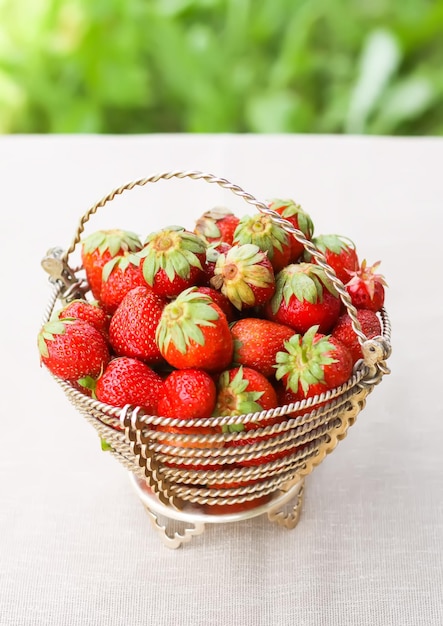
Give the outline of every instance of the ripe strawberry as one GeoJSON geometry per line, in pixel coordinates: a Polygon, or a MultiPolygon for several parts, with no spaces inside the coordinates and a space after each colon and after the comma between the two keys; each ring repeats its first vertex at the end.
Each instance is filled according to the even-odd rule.
{"type": "Polygon", "coordinates": [[[150,414],[156,415],[158,399],[163,385],[163,381],[160,376],[144,363],[136,359],[125,357],[119,357],[112,360],[96,382],[95,395],[98,401],[118,407],[123,407],[128,404],[142,407],[150,414]]]}
{"type": "Polygon", "coordinates": [[[265,305],[264,312],[266,318],[289,326],[299,333],[304,333],[312,326],[318,324],[320,332],[328,332],[333,326],[338,318],[341,307],[341,302],[333,285],[318,265],[306,263],[288,265],[276,276],[276,291],[272,300],[265,305]]]}
{"type": "Polygon", "coordinates": [[[230,210],[224,207],[215,207],[211,210],[206,212],[197,220],[194,232],[209,243],[222,241],[228,244],[232,244],[234,232],[239,222],[239,218],[234,215],[230,210]]]}
{"type": "Polygon", "coordinates": [[[210,282],[211,286],[220,290],[238,310],[254,307],[265,303],[271,298],[275,290],[275,279],[273,269],[266,253],[262,252],[256,245],[250,244],[234,245],[226,254],[220,254],[217,260],[213,277],[210,282]]]}
{"type": "Polygon", "coordinates": [[[58,314],[58,319],[76,319],[86,321],[102,333],[107,338],[110,319],[104,310],[95,302],[89,302],[85,300],[76,299],[67,304],[58,314]]]}
{"type": "Polygon", "coordinates": [[[278,323],[258,318],[244,318],[234,323],[231,327],[231,333],[234,340],[234,350],[233,363],[252,368],[259,372],[268,378],[274,376],[275,372],[274,364],[277,352],[283,349],[284,341],[288,340],[294,333],[293,329],[278,323]]]}
{"type": "Polygon", "coordinates": [[[141,259],[142,272],[146,282],[160,296],[173,298],[184,290],[192,286],[203,283],[204,279],[204,267],[206,259],[206,245],[202,239],[195,234],[187,231],[180,227],[170,227],[149,235],[145,246],[139,254],[141,259]]]}
{"type": "Polygon", "coordinates": [[[253,244],[258,246],[260,250],[267,253],[274,270],[276,273],[289,263],[291,252],[291,241],[288,233],[269,216],[264,214],[259,213],[253,216],[246,215],[242,217],[235,231],[234,235],[233,244],[253,244]]]}
{"type": "Polygon", "coordinates": [[[226,254],[230,250],[232,246],[224,242],[220,242],[218,243],[209,245],[206,251],[206,263],[204,268],[205,278],[205,284],[210,284],[210,280],[214,275],[215,270],[216,262],[220,254],[226,254]]]}
{"type": "Polygon", "coordinates": [[[38,344],[41,360],[51,373],[65,380],[75,381],[86,376],[97,377],[108,362],[110,357],[107,343],[102,333],[85,321],[74,319],[59,320],[47,322],[40,331],[38,337],[38,344]]]}
{"type": "Polygon", "coordinates": [[[216,389],[214,381],[209,374],[202,370],[198,369],[189,369],[185,370],[175,370],[168,375],[164,382],[158,404],[158,409],[160,416],[184,419],[202,418],[206,418],[211,416],[214,409],[216,397],[216,389]]]}
{"type": "Polygon", "coordinates": [[[384,287],[388,286],[382,274],[377,274],[376,271],[380,264],[380,260],[368,268],[365,260],[363,260],[359,269],[354,272],[350,272],[351,279],[347,282],[346,287],[354,306],[359,309],[368,309],[377,312],[383,307],[385,295],[384,287]]]}
{"type": "MultiPolygon", "coordinates": [[[[238,415],[276,408],[278,401],[275,389],[263,375],[251,368],[241,366],[221,373],[218,383],[218,392],[215,413],[222,416],[229,415],[238,415]]],[[[223,432],[232,432],[251,431],[283,421],[286,418],[276,417],[276,418],[246,423],[231,424],[223,427],[223,432]]],[[[283,451],[274,453],[268,452],[258,452],[256,457],[237,462],[242,466],[252,466],[272,461],[285,456],[291,452],[283,451]]],[[[243,446],[267,439],[272,439],[275,435],[261,435],[226,442],[226,447],[243,446]]]]}
{"type": "MultiPolygon", "coordinates": [[[[361,346],[357,337],[352,327],[351,319],[348,313],[344,313],[339,318],[332,332],[332,336],[335,337],[348,347],[353,358],[354,363],[363,357],[361,346]]],[[[381,334],[381,325],[376,313],[368,309],[361,309],[357,311],[357,317],[360,323],[363,332],[369,340],[370,339],[381,334]]]]}
{"type": "MultiPolygon", "coordinates": [[[[272,384],[260,373],[252,368],[240,366],[226,370],[220,374],[217,386],[217,398],[214,413],[218,416],[233,416],[256,412],[277,407],[277,396],[272,384]]],[[[234,424],[223,428],[225,432],[236,432],[246,430],[252,430],[263,425],[257,422],[251,422],[247,424],[234,424]]]]}
{"type": "Polygon", "coordinates": [[[161,353],[168,363],[178,369],[199,368],[209,372],[223,370],[231,361],[233,350],[233,342],[226,317],[221,309],[205,294],[197,292],[196,288],[192,287],[182,292],[176,299],[164,308],[156,333],[156,340],[161,353]]]}
{"type": "Polygon", "coordinates": [[[133,288],[124,298],[111,319],[109,330],[109,339],[112,347],[117,355],[137,358],[149,364],[156,364],[163,361],[155,339],[155,333],[166,301],[151,290],[148,286],[133,288]]]}
{"type": "MultiPolygon", "coordinates": [[[[349,281],[350,272],[357,270],[359,266],[359,261],[354,243],[350,240],[342,236],[330,234],[332,235],[319,235],[312,239],[312,243],[325,255],[326,262],[330,265],[335,272],[338,278],[345,284],[349,281]]],[[[304,259],[309,262],[316,263],[316,259],[307,252],[305,252],[304,259]]]]}
{"type": "Polygon", "coordinates": [[[318,325],[310,328],[303,336],[295,335],[284,344],[284,351],[277,353],[276,362],[276,379],[282,381],[286,390],[282,398],[285,404],[316,395],[344,384],[351,377],[353,364],[352,357],[347,347],[336,338],[331,336],[326,336],[318,332],[318,325]]]}
{"type": "Polygon", "coordinates": [[[210,287],[201,286],[196,289],[197,292],[208,295],[222,310],[226,317],[228,322],[232,322],[235,317],[235,311],[233,306],[229,299],[219,291],[210,287]]]}
{"type": "Polygon", "coordinates": [[[82,264],[86,272],[86,276],[93,295],[95,299],[99,300],[102,281],[102,270],[105,264],[110,260],[128,251],[135,252],[141,249],[141,243],[137,235],[131,232],[116,229],[114,230],[101,230],[93,233],[87,237],[82,242],[82,249],[81,254],[82,260],[82,264]]]}
{"type": "MultiPolygon", "coordinates": [[[[297,229],[303,232],[303,233],[308,240],[311,240],[314,230],[314,225],[309,215],[303,210],[301,206],[290,199],[286,200],[280,199],[273,199],[268,204],[269,208],[275,211],[293,225],[297,229]]],[[[304,252],[304,246],[292,235],[290,236],[291,246],[291,253],[289,262],[292,263],[298,260],[304,252]]]]}
{"type": "Polygon", "coordinates": [[[107,262],[103,269],[102,276],[102,285],[100,293],[100,303],[107,313],[112,314],[115,312],[126,294],[135,287],[143,286],[147,286],[140,268],[140,257],[132,253],[125,253],[114,258],[107,262]]]}

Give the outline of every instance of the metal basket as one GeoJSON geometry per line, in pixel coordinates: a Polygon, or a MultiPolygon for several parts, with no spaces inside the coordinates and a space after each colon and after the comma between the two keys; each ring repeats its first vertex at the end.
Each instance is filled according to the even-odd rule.
{"type": "MultiPolygon", "coordinates": [[[[49,321],[58,300],[64,303],[87,294],[89,289],[81,269],[70,268],[70,256],[78,245],[86,223],[96,211],[126,191],[162,180],[189,178],[215,184],[236,194],[259,211],[269,215],[302,243],[333,283],[350,316],[353,328],[362,347],[364,358],[356,363],[351,378],[344,385],[315,397],[266,411],[238,416],[188,420],[148,415],[139,407],[127,406],[122,409],[91,399],[63,380],[54,377],[72,403],[110,446],[110,453],[132,473],[134,484],[152,517],[155,525],[175,547],[198,533],[196,524],[210,518],[211,510],[219,512],[221,506],[248,503],[247,517],[267,511],[269,517],[288,527],[293,527],[298,520],[304,478],[336,447],[365,405],[366,397],[389,371],[386,361],[390,353],[390,324],[386,310],[381,310],[382,335],[369,340],[363,333],[354,307],[343,285],[318,249],[298,230],[264,204],[239,187],[222,178],[196,171],[172,171],[158,174],[129,183],[113,191],[88,210],[81,219],[72,243],[66,252],[53,248],[41,263],[50,276],[53,290],[43,321],[49,321]],[[228,442],[251,438],[251,431],[201,435],[168,432],[167,437],[157,427],[219,426],[257,421],[268,425],[253,431],[256,442],[237,446],[224,446],[228,442]],[[177,520],[196,520],[193,531],[166,536],[165,527],[159,523],[159,513],[177,520]],[[237,463],[288,450],[287,456],[263,464],[239,467],[237,463]],[[296,497],[296,505],[286,512],[282,505],[288,501],[287,494],[296,497]],[[284,416],[288,418],[276,424],[274,418],[284,416]]],[[[232,521],[243,516],[229,512],[225,515],[218,513],[210,521],[232,521]]]]}

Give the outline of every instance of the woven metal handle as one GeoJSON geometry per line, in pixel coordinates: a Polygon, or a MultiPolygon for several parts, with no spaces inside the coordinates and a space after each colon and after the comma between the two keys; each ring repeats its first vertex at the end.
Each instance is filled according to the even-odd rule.
{"type": "Polygon", "coordinates": [[[324,271],[327,277],[333,284],[347,310],[351,320],[352,327],[361,345],[368,339],[363,332],[357,316],[357,312],[343,284],[327,262],[324,254],[310,241],[305,237],[304,233],[267,206],[252,195],[236,185],[223,178],[217,177],[211,174],[198,171],[182,171],[178,170],[160,173],[125,184],[113,190],[90,208],[81,218],[74,238],[69,248],[64,254],[63,260],[67,262],[69,256],[80,242],[85,226],[93,214],[110,202],[117,196],[138,187],[143,187],[149,183],[154,183],[161,180],[182,179],[202,180],[208,183],[215,184],[230,191],[241,198],[261,212],[269,215],[288,232],[295,237],[298,242],[302,244],[311,256],[315,258],[317,263],[324,271]]]}

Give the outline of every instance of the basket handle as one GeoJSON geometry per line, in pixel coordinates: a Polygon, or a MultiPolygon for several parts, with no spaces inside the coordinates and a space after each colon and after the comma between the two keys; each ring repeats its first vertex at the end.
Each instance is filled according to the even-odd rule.
{"type": "Polygon", "coordinates": [[[189,178],[193,180],[203,180],[208,183],[215,184],[230,191],[243,199],[261,212],[270,216],[288,232],[294,236],[317,262],[328,278],[333,284],[348,312],[353,329],[361,345],[368,339],[363,332],[357,316],[357,312],[343,284],[327,262],[324,255],[312,242],[307,239],[302,231],[293,227],[290,223],[273,210],[240,187],[223,178],[199,171],[186,171],[176,170],[156,174],[130,182],[115,189],[90,208],[80,219],[75,236],[70,246],[63,255],[62,260],[67,264],[69,256],[80,242],[85,226],[91,216],[117,196],[136,187],[140,187],[163,180],[169,180],[174,178],[181,179],[189,178]]]}

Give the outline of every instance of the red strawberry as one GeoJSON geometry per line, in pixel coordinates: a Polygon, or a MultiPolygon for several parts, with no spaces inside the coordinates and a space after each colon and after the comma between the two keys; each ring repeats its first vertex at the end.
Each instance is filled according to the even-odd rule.
{"type": "Polygon", "coordinates": [[[265,303],[271,298],[275,290],[275,279],[273,269],[266,253],[262,252],[256,245],[250,244],[234,245],[226,254],[220,254],[217,260],[213,277],[210,282],[211,286],[220,290],[238,310],[254,307],[265,303]]]}
{"type": "Polygon", "coordinates": [[[232,246],[224,242],[220,242],[217,244],[213,244],[208,246],[206,250],[206,263],[204,268],[205,278],[205,284],[209,284],[211,279],[214,275],[216,263],[218,258],[221,253],[226,254],[230,250],[232,246]]]}
{"type": "Polygon", "coordinates": [[[232,244],[234,232],[239,222],[239,218],[234,215],[230,210],[224,207],[216,207],[211,210],[206,212],[197,220],[194,232],[209,243],[222,241],[228,244],[232,244]]]}
{"type": "Polygon", "coordinates": [[[126,294],[135,287],[143,286],[147,286],[140,267],[140,257],[132,253],[127,253],[118,256],[107,262],[103,269],[102,276],[102,285],[100,293],[100,302],[102,306],[109,314],[113,314],[116,310],[126,294]]]}
{"type": "Polygon", "coordinates": [[[231,362],[233,350],[233,342],[226,317],[220,308],[205,294],[199,293],[194,286],[184,291],[172,302],[167,305],[163,311],[156,333],[156,340],[161,353],[168,363],[178,369],[199,368],[209,372],[222,370],[231,362]]]}
{"type": "Polygon", "coordinates": [[[38,344],[41,360],[53,375],[69,381],[75,381],[86,376],[97,377],[108,362],[110,357],[107,343],[102,333],[85,321],[74,319],[59,320],[47,322],[41,330],[38,336],[38,344]]]}
{"type": "Polygon", "coordinates": [[[282,226],[278,225],[270,216],[259,213],[253,216],[246,215],[242,217],[235,231],[234,235],[233,244],[253,244],[258,246],[260,250],[267,253],[275,272],[279,271],[288,264],[291,254],[291,241],[289,235],[282,226]]]}
{"type": "Polygon", "coordinates": [[[234,354],[233,361],[237,364],[252,368],[269,378],[274,376],[275,372],[275,360],[277,352],[283,349],[284,341],[288,340],[294,333],[293,329],[278,323],[258,318],[244,318],[234,323],[231,327],[231,333],[234,340],[234,354]]]}
{"type": "Polygon", "coordinates": [[[82,249],[81,254],[83,266],[86,272],[87,279],[93,295],[95,299],[99,300],[102,281],[102,270],[105,264],[110,260],[128,251],[133,252],[140,250],[142,246],[137,235],[130,231],[117,230],[101,230],[93,233],[87,237],[82,242],[82,249]]]}
{"type": "Polygon", "coordinates": [[[63,308],[58,314],[58,319],[64,319],[69,318],[82,320],[87,322],[93,326],[107,337],[110,319],[104,310],[95,302],[90,302],[78,299],[72,301],[63,308]]]}
{"type": "Polygon", "coordinates": [[[116,355],[137,358],[149,364],[155,364],[163,361],[155,339],[156,330],[166,301],[156,294],[147,286],[133,288],[124,298],[111,319],[109,331],[109,339],[116,355]]]}
{"type": "MultiPolygon", "coordinates": [[[[241,366],[221,373],[218,383],[218,392],[215,413],[219,415],[238,415],[266,410],[277,407],[278,403],[276,391],[269,381],[261,374],[251,368],[241,366]]],[[[223,431],[231,432],[251,431],[283,421],[286,418],[276,418],[251,422],[244,424],[240,423],[224,426],[223,431]]],[[[272,461],[285,456],[290,453],[288,450],[274,453],[270,452],[257,452],[257,456],[243,461],[237,462],[242,466],[253,466],[272,461]]],[[[275,435],[262,435],[261,437],[255,436],[226,442],[226,447],[243,446],[267,439],[272,439],[275,435]]]]}
{"type": "Polygon", "coordinates": [[[204,267],[206,259],[206,245],[202,239],[195,234],[191,233],[180,227],[170,227],[154,233],[148,236],[146,245],[140,253],[143,275],[147,284],[158,294],[164,297],[174,297],[187,288],[204,282],[204,267]]]}
{"type": "Polygon", "coordinates": [[[101,402],[118,407],[123,407],[128,404],[142,407],[150,414],[157,415],[157,403],[163,384],[161,377],[148,366],[139,360],[126,357],[119,357],[111,361],[102,375],[98,378],[95,388],[95,396],[101,402]]]}
{"type": "MultiPolygon", "coordinates": [[[[165,379],[158,403],[158,412],[160,416],[184,419],[206,418],[211,416],[215,405],[216,393],[215,383],[208,373],[198,369],[190,369],[186,370],[175,370],[165,379]]],[[[211,427],[194,427],[158,426],[156,430],[177,434],[200,435],[215,434],[221,430],[211,427]]],[[[159,438],[159,442],[166,445],[190,448],[222,447],[222,443],[218,444],[209,444],[201,441],[191,442],[186,440],[180,441],[175,438],[159,438]]],[[[196,463],[192,468],[201,470],[201,464],[196,463]]],[[[174,462],[173,466],[178,467],[174,462]]]]}
{"type": "Polygon", "coordinates": [[[359,309],[368,309],[377,312],[383,307],[385,295],[384,287],[388,286],[382,274],[377,274],[376,271],[380,265],[380,261],[367,268],[366,260],[363,260],[359,269],[354,272],[349,272],[351,279],[347,282],[346,287],[354,306],[359,309]]]}
{"type": "Polygon", "coordinates": [[[158,407],[159,414],[165,417],[170,417],[183,419],[200,418],[210,417],[214,409],[216,396],[216,389],[214,381],[209,374],[202,370],[198,369],[188,369],[186,370],[176,370],[170,373],[165,380],[159,400],[158,407]]]}
{"type": "MultiPolygon", "coordinates": [[[[338,320],[332,332],[332,336],[335,337],[348,347],[352,355],[354,363],[363,357],[362,349],[357,336],[352,327],[351,319],[348,313],[344,313],[338,320]]],[[[361,309],[357,311],[357,317],[360,323],[362,331],[368,339],[381,335],[381,325],[376,313],[368,309],[361,309]]]]}
{"type": "Polygon", "coordinates": [[[222,310],[226,317],[229,322],[233,321],[235,315],[235,311],[231,303],[228,298],[219,291],[210,287],[201,286],[203,287],[197,287],[196,291],[203,294],[208,295],[222,310]]]}
{"type": "Polygon", "coordinates": [[[312,326],[303,336],[295,335],[284,344],[284,351],[277,353],[276,362],[278,366],[276,372],[276,380],[282,380],[286,391],[280,399],[286,404],[319,394],[344,384],[351,377],[353,364],[352,357],[347,347],[334,337],[318,333],[318,326],[312,326]]]}
{"type": "MultiPolygon", "coordinates": [[[[289,222],[297,229],[303,232],[306,238],[310,240],[313,234],[314,226],[310,217],[302,208],[299,204],[297,204],[292,200],[273,199],[268,204],[269,208],[275,211],[289,222]]],[[[297,261],[304,252],[304,247],[295,237],[290,235],[291,247],[290,263],[297,261]]]]}
{"type": "Polygon", "coordinates": [[[318,324],[321,332],[328,332],[333,326],[338,318],[341,307],[341,302],[334,287],[321,268],[315,264],[302,263],[289,265],[276,276],[276,292],[271,301],[265,305],[264,312],[266,318],[289,326],[299,333],[304,333],[313,325],[318,324]]]}
{"type": "MultiPolygon", "coordinates": [[[[332,235],[319,235],[312,239],[312,243],[325,255],[326,262],[330,265],[335,272],[338,278],[345,284],[349,281],[350,272],[357,270],[359,266],[359,262],[355,246],[352,241],[342,236],[330,234],[332,235]]],[[[316,264],[316,259],[307,252],[305,252],[305,260],[316,264]]]]}
{"type": "MultiPolygon", "coordinates": [[[[220,416],[232,416],[253,413],[277,407],[277,396],[272,384],[259,372],[251,368],[241,366],[226,370],[219,376],[217,388],[217,398],[214,413],[220,416]]],[[[236,424],[224,427],[225,432],[234,432],[246,430],[251,430],[263,425],[257,422],[251,422],[247,424],[236,424]]]]}

